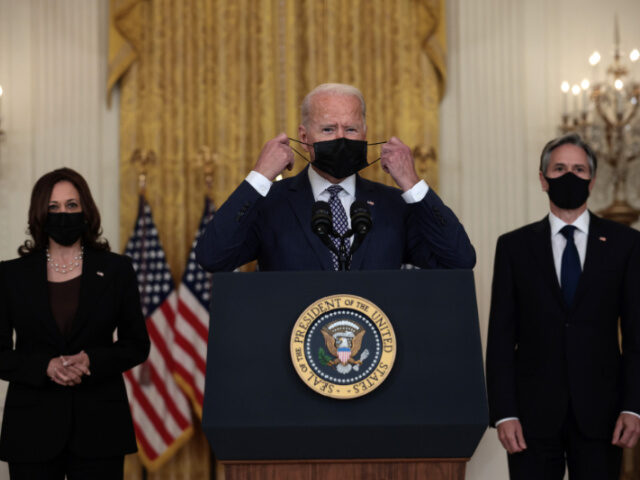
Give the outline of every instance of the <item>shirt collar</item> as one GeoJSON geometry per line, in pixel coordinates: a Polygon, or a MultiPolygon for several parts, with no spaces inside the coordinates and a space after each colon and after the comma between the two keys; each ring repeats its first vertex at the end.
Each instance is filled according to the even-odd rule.
{"type": "MultiPolygon", "coordinates": [[[[586,210],[574,221],[572,225],[582,232],[588,234],[589,229],[590,217],[588,209],[584,209],[586,210]]],[[[559,233],[560,231],[567,223],[562,220],[551,212],[549,214],[549,219],[551,230],[551,235],[553,236],[559,233]]]]}
{"type": "MultiPolygon", "coordinates": [[[[308,171],[308,175],[311,186],[314,199],[318,199],[320,194],[333,184],[321,176],[309,165],[308,171]]],[[[354,174],[344,179],[338,184],[350,195],[355,198],[355,185],[356,175],[354,174]]]]}

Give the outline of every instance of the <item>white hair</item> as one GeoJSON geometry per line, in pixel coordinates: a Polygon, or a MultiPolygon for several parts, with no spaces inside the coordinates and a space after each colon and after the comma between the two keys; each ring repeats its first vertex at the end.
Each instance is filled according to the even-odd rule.
{"type": "Polygon", "coordinates": [[[366,106],[364,98],[360,90],[352,85],[337,83],[325,83],[319,85],[306,95],[301,105],[301,123],[306,126],[308,125],[311,105],[311,100],[316,94],[325,93],[336,95],[354,96],[360,101],[361,107],[361,111],[363,123],[366,121],[366,106]]]}

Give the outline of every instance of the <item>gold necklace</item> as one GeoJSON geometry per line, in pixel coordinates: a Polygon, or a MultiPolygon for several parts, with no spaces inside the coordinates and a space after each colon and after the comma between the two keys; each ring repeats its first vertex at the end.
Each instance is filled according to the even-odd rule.
{"type": "Polygon", "coordinates": [[[52,258],[47,247],[46,251],[47,265],[56,272],[63,274],[69,273],[79,266],[83,258],[83,249],[82,245],[79,254],[75,255],[70,263],[66,264],[62,264],[55,262],[52,258]]]}

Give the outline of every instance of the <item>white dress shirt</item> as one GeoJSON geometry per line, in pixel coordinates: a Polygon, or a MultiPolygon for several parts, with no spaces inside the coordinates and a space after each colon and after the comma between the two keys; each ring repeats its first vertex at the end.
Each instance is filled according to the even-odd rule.
{"type": "MultiPolygon", "coordinates": [[[[328,201],[331,195],[325,190],[333,184],[318,174],[313,168],[308,168],[308,175],[315,201],[328,201]]],[[[351,205],[355,199],[355,181],[356,177],[355,174],[342,180],[339,184],[344,189],[338,194],[347,214],[350,210],[351,205]]],[[[255,171],[251,171],[245,179],[260,195],[266,196],[271,188],[272,182],[261,174],[255,171]]],[[[421,180],[409,190],[401,194],[406,203],[416,203],[424,199],[429,190],[427,183],[423,180],[421,180]]],[[[350,223],[349,214],[347,216],[350,223]]]]}
{"type": "MultiPolygon", "coordinates": [[[[348,224],[348,228],[351,228],[350,208],[355,200],[356,188],[356,175],[354,174],[337,183],[343,188],[338,194],[338,197],[344,207],[348,224]]],[[[330,198],[330,194],[327,189],[333,184],[319,174],[312,168],[308,168],[308,175],[313,195],[315,201],[323,201],[328,202],[330,198]]],[[[251,171],[245,180],[259,192],[263,196],[267,195],[273,183],[259,172],[251,171]]],[[[416,203],[422,200],[428,192],[429,188],[425,181],[421,180],[409,190],[401,195],[406,203],[416,203]]],[[[349,243],[353,243],[353,235],[349,239],[349,243]]]]}
{"type": "MultiPolygon", "coordinates": [[[[559,284],[561,285],[561,270],[562,256],[567,240],[561,232],[561,229],[568,224],[550,212],[549,216],[552,250],[555,269],[559,284]]],[[[571,224],[577,228],[574,231],[574,240],[579,256],[581,267],[583,270],[586,254],[590,218],[589,211],[585,209],[585,211],[571,224]]],[[[508,417],[496,421],[496,427],[501,423],[510,420],[517,420],[517,417],[508,417]]],[[[634,415],[640,418],[640,415],[631,411],[624,411],[620,412],[634,415]]]]}

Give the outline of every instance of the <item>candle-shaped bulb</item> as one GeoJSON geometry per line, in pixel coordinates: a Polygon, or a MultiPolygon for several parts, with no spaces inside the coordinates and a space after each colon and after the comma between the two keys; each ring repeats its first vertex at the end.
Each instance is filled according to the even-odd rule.
{"type": "Polygon", "coordinates": [[[615,80],[614,85],[615,89],[619,91],[623,89],[624,85],[623,81],[619,78],[615,80]]]}
{"type": "Polygon", "coordinates": [[[583,91],[587,91],[590,85],[590,84],[589,80],[585,78],[581,81],[580,85],[583,91]]]}
{"type": "Polygon", "coordinates": [[[589,62],[591,66],[595,66],[600,62],[601,58],[601,57],[598,51],[594,51],[590,57],[589,58],[589,62]]]}
{"type": "Polygon", "coordinates": [[[572,94],[576,96],[580,94],[581,90],[580,86],[578,84],[574,84],[571,88],[571,90],[572,94]]]}
{"type": "Polygon", "coordinates": [[[565,93],[569,92],[570,88],[570,85],[568,81],[563,81],[561,85],[561,90],[564,94],[565,93]]]}
{"type": "Polygon", "coordinates": [[[640,60],[640,50],[636,49],[635,49],[630,52],[629,57],[632,62],[636,62],[639,58],[640,60]]]}

